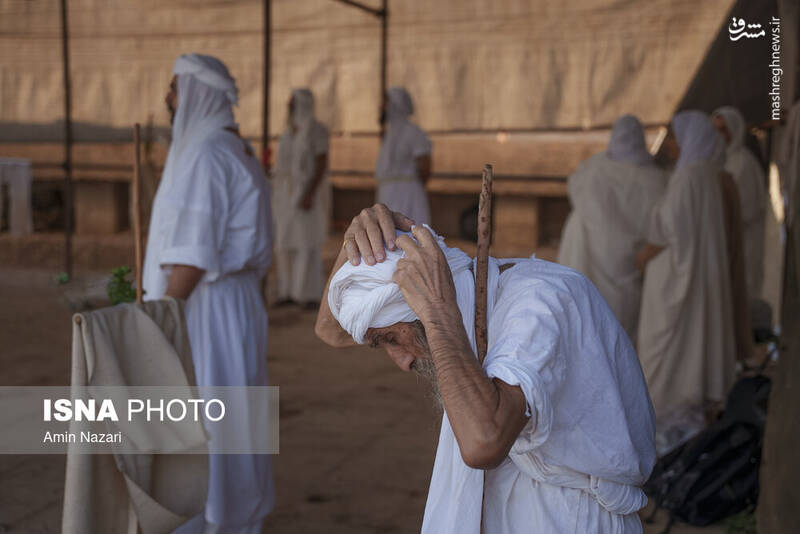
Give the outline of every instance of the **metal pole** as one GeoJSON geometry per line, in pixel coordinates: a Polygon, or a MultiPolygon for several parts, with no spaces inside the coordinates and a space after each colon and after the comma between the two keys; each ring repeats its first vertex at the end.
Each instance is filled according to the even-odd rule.
{"type": "Polygon", "coordinates": [[[269,128],[270,94],[271,54],[271,0],[264,0],[263,10],[264,12],[264,22],[263,75],[263,107],[262,130],[262,161],[265,171],[268,171],[269,161],[267,157],[269,146],[269,128]]]}
{"type": "Polygon", "coordinates": [[[143,302],[143,239],[140,201],[141,179],[140,150],[140,124],[135,122],[134,129],[134,159],[133,188],[133,199],[134,221],[133,221],[135,257],[136,269],[135,273],[136,287],[136,302],[140,304],[143,302]]]}
{"type": "Polygon", "coordinates": [[[72,168],[71,150],[72,146],[71,101],[70,67],[69,58],[68,13],[67,0],[60,0],[60,5],[62,29],[62,54],[64,97],[64,161],[63,165],[65,173],[64,191],[65,213],[65,246],[64,269],[69,279],[72,275],[72,260],[71,241],[73,206],[72,176],[71,172],[72,168]]]}
{"type": "MultiPolygon", "coordinates": [[[[382,102],[385,97],[387,86],[387,49],[388,27],[388,0],[382,0],[381,21],[381,33],[380,66],[381,70],[380,91],[380,101],[382,102]]],[[[382,122],[381,127],[381,140],[384,136],[385,130],[385,126],[382,122]]]]}

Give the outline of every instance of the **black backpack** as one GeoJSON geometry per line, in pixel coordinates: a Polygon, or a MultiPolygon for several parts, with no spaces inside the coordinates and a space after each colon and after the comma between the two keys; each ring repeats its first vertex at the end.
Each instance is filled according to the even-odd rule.
{"type": "Polygon", "coordinates": [[[761,375],[741,379],[731,389],[722,418],[690,440],[659,460],[644,488],[646,494],[655,500],[656,507],[648,522],[652,520],[658,509],[663,508],[670,512],[670,519],[664,533],[668,532],[676,519],[697,526],[704,526],[756,505],[759,489],[758,479],[767,407],[771,381],[761,375]]]}

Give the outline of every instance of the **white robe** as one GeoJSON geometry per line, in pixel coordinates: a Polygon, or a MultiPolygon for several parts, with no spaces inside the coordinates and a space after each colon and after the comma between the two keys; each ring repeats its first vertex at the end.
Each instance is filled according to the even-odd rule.
{"type": "Polygon", "coordinates": [[[738,188],[741,211],[744,248],[745,270],[749,300],[760,298],[762,289],[763,279],[764,246],[765,232],[765,220],[767,208],[767,201],[765,175],[760,165],[748,148],[743,145],[728,148],[726,156],[725,170],[731,174],[738,188]]]}
{"type": "Polygon", "coordinates": [[[419,177],[416,160],[418,157],[431,154],[432,146],[428,136],[415,124],[401,116],[388,122],[386,137],[381,147],[376,167],[377,189],[376,202],[385,204],[390,209],[408,216],[418,224],[430,224],[430,209],[426,189],[419,177]]]}
{"type": "Polygon", "coordinates": [[[642,165],[612,160],[603,152],[583,163],[568,179],[568,190],[572,210],[564,227],[557,261],[579,271],[591,280],[609,305],[631,340],[635,342],[641,298],[642,276],[636,266],[636,253],[647,240],[649,222],[653,208],[663,194],[666,184],[664,173],[655,164],[642,165]]]}
{"type": "MultiPolygon", "coordinates": [[[[497,260],[490,258],[488,284],[488,353],[483,366],[488,375],[520,387],[526,399],[529,419],[502,465],[486,472],[466,466],[449,421],[444,414],[422,528],[423,534],[479,534],[483,520],[483,532],[490,534],[549,533],[606,533],[619,534],[640,533],[642,529],[636,511],[645,506],[647,498],[639,487],[647,480],[655,460],[653,412],[641,368],[632,345],[602,297],[583,275],[566,267],[535,259],[502,260],[516,264],[500,274],[497,260]]],[[[331,313],[356,342],[364,343],[367,329],[417,319],[391,278],[403,251],[387,251],[387,260],[374,266],[344,264],[331,279],[328,298],[331,313]]],[[[459,249],[446,247],[439,237],[455,285],[457,302],[471,347],[475,352],[473,261],[459,249]]]]}
{"type": "MultiPolygon", "coordinates": [[[[572,269],[539,260],[513,260],[518,264],[499,275],[496,260],[490,260],[488,351],[484,366],[487,375],[520,387],[526,397],[530,419],[499,468],[483,471],[465,466],[446,414],[443,420],[422,530],[423,534],[502,534],[539,533],[580,534],[626,534],[643,532],[637,512],[648,502],[640,487],[647,479],[655,461],[653,412],[642,372],[633,347],[606,303],[588,280],[572,269]]],[[[460,288],[456,286],[465,327],[472,319],[470,287],[460,288]]]]}
{"type": "Polygon", "coordinates": [[[747,132],[744,116],[736,108],[725,106],[716,110],[713,115],[720,118],[724,121],[730,136],[726,151],[725,162],[725,170],[732,175],[738,189],[742,223],[746,285],[749,301],[761,298],[764,273],[764,248],[767,201],[766,181],[764,171],[755,156],[745,144],[747,132]]]}
{"type": "Polygon", "coordinates": [[[321,250],[328,235],[331,212],[331,187],[326,175],[317,187],[311,209],[306,211],[299,207],[304,191],[314,177],[317,156],[329,153],[329,135],[327,129],[313,118],[308,127],[294,134],[289,128],[280,136],[277,164],[274,175],[274,183],[272,204],[276,227],[276,247],[278,274],[278,299],[290,298],[297,302],[307,302],[319,300],[324,290],[321,250]]]}
{"type": "Polygon", "coordinates": [[[678,168],[671,177],[664,197],[656,208],[651,224],[649,242],[667,247],[651,261],[646,268],[638,337],[639,355],[656,412],[658,452],[662,454],[705,427],[704,410],[706,401],[724,401],[736,373],[732,306],[722,202],[719,179],[720,165],[707,161],[700,161],[678,168]]]}
{"type": "MultiPolygon", "coordinates": [[[[267,316],[260,290],[260,280],[271,261],[272,234],[268,184],[258,161],[245,153],[245,143],[233,133],[220,129],[184,149],[160,184],[153,206],[143,280],[146,299],[158,299],[164,296],[172,264],[192,265],[206,271],[186,303],[186,318],[198,386],[267,386],[267,316]]],[[[275,505],[271,461],[268,455],[211,455],[209,489],[205,513],[206,521],[218,525],[259,524],[275,505]]]]}

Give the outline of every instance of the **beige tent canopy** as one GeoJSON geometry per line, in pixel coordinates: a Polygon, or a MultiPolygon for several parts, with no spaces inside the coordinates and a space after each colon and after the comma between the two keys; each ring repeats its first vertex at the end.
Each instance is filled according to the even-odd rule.
{"type": "MultiPolygon", "coordinates": [[[[381,95],[382,20],[386,20],[386,84],[407,86],[416,101],[416,121],[431,134],[434,144],[434,179],[430,185],[436,225],[446,234],[457,233],[458,213],[473,203],[479,186],[478,171],[487,160],[495,163],[497,201],[522,210],[508,218],[516,227],[521,251],[556,235],[567,208],[562,180],[580,160],[605,146],[608,127],[619,114],[636,113],[649,127],[666,123],[693,86],[707,50],[726,35],[730,16],[749,3],[763,6],[744,15],[760,20],[775,2],[668,0],[623,3],[616,0],[517,1],[513,0],[388,0],[383,18],[384,0],[200,0],[168,2],[152,0],[62,0],[67,8],[75,176],[79,203],[82,182],[125,181],[129,175],[131,124],[153,119],[155,135],[167,131],[168,117],[162,100],[176,55],[190,51],[215,54],[228,64],[241,90],[237,115],[243,134],[260,144],[264,131],[280,132],[285,124],[285,104],[292,87],[307,86],[315,92],[318,115],[333,131],[331,166],[336,190],[335,215],[342,219],[371,198],[371,174],[379,144],[378,108],[381,95]],[[269,69],[264,70],[265,17],[268,13],[271,31],[269,69]],[[269,124],[262,123],[268,106],[269,124]]],[[[64,102],[59,1],[5,0],[0,6],[0,149],[3,154],[34,157],[35,179],[62,179],[64,102]]],[[[712,92],[715,86],[704,83],[695,94],[712,92]]],[[[165,155],[162,147],[154,152],[156,162],[165,155]]],[[[497,210],[500,225],[507,209],[497,210]]]]}
{"type": "MultiPolygon", "coordinates": [[[[621,3],[611,0],[519,1],[388,1],[388,85],[405,85],[415,97],[419,123],[430,132],[454,132],[581,129],[609,125],[618,114],[631,111],[650,124],[665,122],[674,111],[719,29],[726,25],[732,1],[659,0],[621,3]]],[[[244,134],[257,138],[261,132],[264,1],[193,0],[183,2],[68,0],[70,65],[73,88],[73,120],[80,124],[128,129],[133,121],[153,115],[158,125],[168,124],[162,100],[175,56],[188,51],[211,53],[223,58],[237,78],[241,92],[240,121],[244,134]]],[[[330,0],[272,0],[271,109],[281,111],[292,86],[307,85],[316,93],[319,116],[336,132],[373,135],[379,130],[375,114],[379,104],[381,23],[373,14],[330,0]]],[[[63,118],[59,1],[6,0],[2,8],[0,66],[3,79],[0,122],[43,125],[63,118]]],[[[283,113],[272,113],[270,132],[282,129],[283,113]]],[[[362,0],[370,9],[381,10],[381,0],[362,0]]]]}

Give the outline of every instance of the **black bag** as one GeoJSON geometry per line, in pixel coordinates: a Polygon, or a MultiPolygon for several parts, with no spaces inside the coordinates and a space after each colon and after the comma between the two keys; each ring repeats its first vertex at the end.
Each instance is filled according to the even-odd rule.
{"type": "Polygon", "coordinates": [[[704,526],[756,505],[759,489],[758,478],[768,398],[771,381],[761,375],[740,379],[731,390],[721,419],[687,442],[659,460],[644,488],[645,492],[656,501],[656,507],[653,516],[660,507],[670,511],[669,524],[664,532],[668,532],[676,518],[696,526],[704,526]]]}

